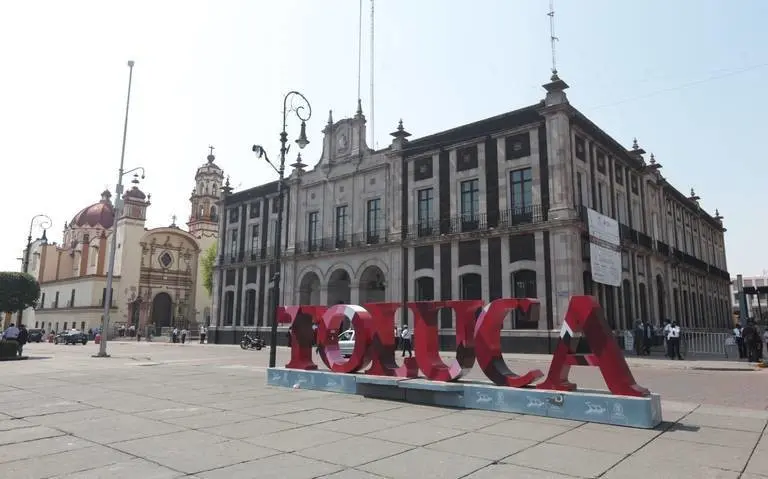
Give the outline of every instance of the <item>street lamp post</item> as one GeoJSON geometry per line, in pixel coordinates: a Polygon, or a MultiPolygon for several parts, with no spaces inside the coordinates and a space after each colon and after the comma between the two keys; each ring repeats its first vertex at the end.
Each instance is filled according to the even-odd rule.
{"type": "MultiPolygon", "coordinates": [[[[30,253],[32,242],[32,232],[35,222],[39,219],[41,220],[39,225],[43,230],[43,234],[41,239],[45,242],[47,240],[46,235],[46,230],[51,227],[52,223],[51,219],[47,215],[41,214],[37,214],[31,219],[30,224],[26,248],[23,260],[23,271],[26,275],[29,269],[30,253]]],[[[21,325],[23,318],[23,310],[18,311],[18,324],[21,325]]]]}
{"type": "Polygon", "coordinates": [[[116,196],[114,212],[113,230],[110,244],[110,248],[104,304],[104,310],[101,328],[100,348],[98,354],[93,357],[110,357],[107,353],[107,332],[109,323],[112,298],[112,290],[117,242],[117,222],[121,216],[123,186],[122,179],[125,174],[124,169],[124,162],[128,122],[132,80],[132,74],[134,65],[134,61],[128,61],[129,72],[129,76],[122,143],[118,178],[118,182],[116,186],[116,196]]]}
{"type": "Polygon", "coordinates": [[[272,278],[274,303],[272,307],[272,317],[270,337],[271,343],[269,362],[269,367],[276,367],[277,328],[278,312],[280,297],[281,263],[281,244],[284,209],[284,200],[283,196],[285,169],[285,159],[290,147],[287,143],[287,118],[289,113],[294,112],[301,121],[301,127],[299,136],[295,141],[302,150],[309,142],[306,136],[306,122],[311,118],[311,105],[303,94],[297,91],[291,91],[285,95],[283,109],[282,130],[280,134],[281,149],[279,166],[277,167],[270,161],[264,148],[258,145],[252,146],[252,151],[257,154],[258,158],[264,158],[267,162],[278,174],[278,208],[275,238],[274,273],[272,278]],[[298,99],[300,103],[295,105],[288,100],[298,99]]]}

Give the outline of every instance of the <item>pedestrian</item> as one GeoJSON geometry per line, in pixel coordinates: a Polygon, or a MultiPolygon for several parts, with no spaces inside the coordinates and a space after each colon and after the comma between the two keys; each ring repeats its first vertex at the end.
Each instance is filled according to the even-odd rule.
{"type": "Polygon", "coordinates": [[[176,343],[178,342],[178,338],[179,332],[177,328],[173,328],[171,335],[172,343],[176,343]]]}
{"type": "Polygon", "coordinates": [[[633,337],[634,339],[634,346],[635,352],[637,356],[641,356],[644,349],[644,336],[645,334],[643,324],[640,320],[636,320],[635,325],[633,337]]]}
{"type": "Polygon", "coordinates": [[[200,327],[200,344],[204,344],[205,342],[207,331],[206,327],[204,325],[200,327]]]}
{"type": "Polygon", "coordinates": [[[17,337],[18,346],[17,348],[18,356],[21,358],[24,345],[28,342],[28,331],[25,325],[21,324],[19,329],[19,333],[17,337]]]}
{"type": "Polygon", "coordinates": [[[400,335],[402,346],[402,357],[405,357],[405,352],[408,351],[409,357],[413,357],[412,351],[412,347],[411,342],[412,334],[410,330],[407,325],[403,325],[403,327],[400,335]]]}
{"type": "Polygon", "coordinates": [[[746,354],[742,332],[742,328],[741,324],[737,322],[733,329],[733,334],[735,342],[737,346],[739,357],[740,359],[744,359],[746,356],[746,354]]]}
{"type": "Polygon", "coordinates": [[[667,338],[668,350],[667,354],[670,359],[677,359],[681,360],[683,359],[680,353],[680,343],[681,329],[676,321],[671,324],[669,328],[667,338]]]}
{"type": "Polygon", "coordinates": [[[181,331],[181,344],[185,344],[187,335],[188,333],[185,327],[181,331]]]}
{"type": "Polygon", "coordinates": [[[674,359],[673,358],[670,353],[671,352],[671,348],[668,340],[670,331],[672,327],[672,323],[669,319],[665,319],[664,324],[662,330],[662,336],[664,340],[664,346],[665,356],[670,359],[674,359]]]}
{"type": "Polygon", "coordinates": [[[742,335],[748,363],[749,362],[756,362],[758,357],[757,350],[758,346],[762,348],[758,331],[753,321],[749,320],[746,327],[742,328],[742,335]]]}
{"type": "Polygon", "coordinates": [[[19,333],[19,328],[16,327],[14,323],[11,323],[7,329],[3,332],[2,338],[6,340],[17,340],[19,333]]]}
{"type": "Polygon", "coordinates": [[[654,336],[654,330],[652,325],[646,320],[644,320],[643,323],[644,334],[643,338],[644,354],[646,355],[650,355],[652,345],[654,336]]]}

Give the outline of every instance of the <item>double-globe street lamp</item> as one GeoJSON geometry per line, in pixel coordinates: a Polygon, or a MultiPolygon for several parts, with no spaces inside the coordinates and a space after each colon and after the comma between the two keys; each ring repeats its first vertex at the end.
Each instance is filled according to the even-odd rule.
{"type": "Polygon", "coordinates": [[[283,196],[285,169],[285,159],[290,147],[287,143],[288,136],[286,131],[288,114],[294,112],[301,121],[301,127],[299,136],[295,141],[302,150],[309,142],[306,136],[306,122],[311,118],[311,105],[303,94],[297,91],[291,91],[284,96],[282,127],[280,138],[281,145],[279,166],[277,167],[270,161],[264,148],[259,145],[253,145],[252,150],[259,158],[264,158],[267,162],[278,174],[278,207],[275,237],[274,274],[271,279],[273,290],[274,303],[272,307],[271,329],[270,336],[271,346],[269,360],[269,367],[275,367],[276,360],[278,309],[280,305],[281,253],[282,228],[284,209],[284,200],[283,196]],[[297,105],[292,102],[298,100],[297,105]]]}
{"type": "Polygon", "coordinates": [[[112,300],[112,291],[116,251],[117,245],[117,223],[122,214],[123,177],[128,174],[140,170],[144,179],[144,168],[138,167],[128,171],[124,171],[124,162],[131,93],[132,79],[132,74],[134,65],[134,61],[128,61],[129,73],[128,86],[122,142],[118,179],[116,187],[116,196],[114,210],[114,216],[112,236],[111,236],[104,304],[104,310],[101,327],[100,342],[99,352],[93,357],[110,357],[107,353],[107,340],[112,300]]]}
{"type": "MultiPolygon", "coordinates": [[[[46,230],[52,226],[52,221],[47,215],[41,214],[37,214],[31,219],[25,252],[23,260],[23,273],[27,274],[29,272],[30,252],[32,244],[32,233],[35,223],[39,221],[39,225],[43,230],[42,238],[40,238],[43,244],[47,243],[46,230]]],[[[21,326],[23,318],[23,310],[18,311],[18,319],[17,323],[21,326]]]]}

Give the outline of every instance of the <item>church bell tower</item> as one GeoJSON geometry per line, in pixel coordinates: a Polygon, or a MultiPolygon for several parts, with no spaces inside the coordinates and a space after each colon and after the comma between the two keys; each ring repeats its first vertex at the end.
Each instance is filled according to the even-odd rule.
{"type": "Polygon", "coordinates": [[[219,199],[219,192],[223,182],[224,174],[222,169],[215,164],[214,147],[210,145],[206,163],[198,169],[194,179],[196,183],[190,197],[191,213],[187,224],[190,234],[199,239],[206,237],[213,238],[218,237],[218,219],[220,214],[216,204],[219,199]]]}

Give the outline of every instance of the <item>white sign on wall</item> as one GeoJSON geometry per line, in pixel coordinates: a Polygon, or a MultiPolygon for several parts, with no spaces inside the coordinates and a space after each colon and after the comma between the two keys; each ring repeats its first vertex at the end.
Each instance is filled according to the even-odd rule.
{"type": "Polygon", "coordinates": [[[619,226],[617,221],[594,210],[588,208],[588,226],[590,238],[590,257],[592,281],[616,287],[621,285],[622,269],[619,226]]]}
{"type": "Polygon", "coordinates": [[[621,260],[621,252],[593,243],[590,246],[590,258],[592,281],[616,287],[620,286],[621,282],[622,267],[621,260]]]}
{"type": "Polygon", "coordinates": [[[588,209],[588,223],[589,235],[597,240],[605,242],[611,245],[620,246],[620,242],[619,225],[617,221],[592,209],[588,209]]]}

